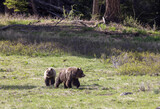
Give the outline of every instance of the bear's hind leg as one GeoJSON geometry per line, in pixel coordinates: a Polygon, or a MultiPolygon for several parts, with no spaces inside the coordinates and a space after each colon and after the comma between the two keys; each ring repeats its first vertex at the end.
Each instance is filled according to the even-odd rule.
{"type": "Polygon", "coordinates": [[[66,81],[64,84],[64,88],[68,88],[66,84],[66,81]]]}
{"type": "Polygon", "coordinates": [[[60,79],[59,75],[56,80],[55,86],[57,89],[62,82],[60,79]]]}

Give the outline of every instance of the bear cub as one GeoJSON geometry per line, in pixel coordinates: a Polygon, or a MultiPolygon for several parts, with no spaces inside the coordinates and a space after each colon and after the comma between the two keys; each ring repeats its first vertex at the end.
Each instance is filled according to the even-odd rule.
{"type": "Polygon", "coordinates": [[[57,78],[56,77],[56,82],[55,86],[57,89],[62,82],[64,83],[64,88],[72,88],[72,85],[76,86],[78,89],[80,85],[80,83],[78,79],[84,77],[85,77],[85,75],[81,69],[79,68],[74,67],[71,67],[61,70],[57,78]]]}
{"type": "Polygon", "coordinates": [[[55,82],[56,72],[51,66],[50,68],[46,68],[48,69],[44,72],[44,77],[46,86],[54,85],[55,82]]]}

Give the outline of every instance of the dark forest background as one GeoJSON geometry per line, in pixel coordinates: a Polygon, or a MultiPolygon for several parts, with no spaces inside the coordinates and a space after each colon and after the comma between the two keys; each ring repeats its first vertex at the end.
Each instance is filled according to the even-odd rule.
{"type": "MultiPolygon", "coordinates": [[[[14,13],[29,15],[36,15],[42,17],[46,16],[57,17],[64,17],[64,12],[69,13],[72,9],[72,14],[79,16],[80,19],[84,19],[89,20],[93,18],[92,14],[93,0],[15,0],[1,0],[0,3],[0,13],[2,14],[6,14],[6,13],[11,15],[14,13]]],[[[120,15],[121,21],[123,21],[127,16],[131,16],[132,18],[137,20],[141,22],[142,24],[155,25],[159,27],[160,23],[160,0],[120,0],[120,10],[121,8],[120,15]]],[[[105,12],[105,0],[99,0],[99,18],[100,20],[103,16],[105,12]]]]}

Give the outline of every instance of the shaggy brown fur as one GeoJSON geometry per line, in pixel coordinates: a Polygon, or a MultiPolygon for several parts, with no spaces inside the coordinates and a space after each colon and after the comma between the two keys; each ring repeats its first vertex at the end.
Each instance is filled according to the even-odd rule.
{"type": "Polygon", "coordinates": [[[72,88],[72,84],[78,88],[80,86],[80,82],[79,82],[78,78],[84,77],[85,75],[81,69],[79,68],[74,67],[71,67],[61,70],[56,80],[56,86],[54,87],[59,87],[59,86],[63,81],[64,85],[64,88],[72,88]]]}
{"type": "Polygon", "coordinates": [[[44,77],[46,86],[54,85],[55,82],[56,72],[53,68],[47,68],[47,69],[44,73],[44,77]]]}

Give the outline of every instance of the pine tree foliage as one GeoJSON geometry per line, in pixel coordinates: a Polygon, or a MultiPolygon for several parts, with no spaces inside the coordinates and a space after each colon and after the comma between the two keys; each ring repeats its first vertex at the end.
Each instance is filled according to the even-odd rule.
{"type": "Polygon", "coordinates": [[[26,0],[7,0],[4,2],[4,6],[5,5],[10,9],[14,9],[14,12],[26,12],[27,11],[27,7],[28,3],[26,0]]]}

